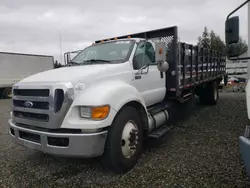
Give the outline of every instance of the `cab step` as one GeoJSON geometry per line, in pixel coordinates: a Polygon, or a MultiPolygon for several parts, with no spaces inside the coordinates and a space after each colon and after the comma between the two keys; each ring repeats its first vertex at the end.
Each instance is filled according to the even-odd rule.
{"type": "Polygon", "coordinates": [[[182,103],[183,103],[189,100],[193,97],[193,95],[190,91],[190,93],[187,93],[182,96],[179,97],[179,101],[182,103]]]}
{"type": "Polygon", "coordinates": [[[170,131],[170,130],[174,128],[174,126],[170,126],[164,125],[160,127],[150,133],[149,132],[149,137],[152,138],[160,138],[170,131]]]}

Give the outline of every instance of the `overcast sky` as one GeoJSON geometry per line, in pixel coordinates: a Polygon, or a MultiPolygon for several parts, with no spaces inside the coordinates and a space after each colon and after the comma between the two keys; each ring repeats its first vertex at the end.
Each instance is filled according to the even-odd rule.
{"type": "MultiPolygon", "coordinates": [[[[105,1],[97,0],[32,0],[0,0],[0,51],[42,54],[48,55],[52,55],[60,61],[60,31],[62,38],[62,52],[82,49],[96,40],[108,37],[113,37],[130,33],[166,27],[176,25],[179,27],[179,36],[182,42],[196,43],[198,36],[202,33],[204,26],[212,29],[224,39],[224,30],[226,15],[245,0],[153,0],[127,0],[123,1],[115,0],[109,0],[105,1]]],[[[240,33],[245,39],[247,36],[247,6],[243,10],[239,11],[241,29],[240,33]]]]}

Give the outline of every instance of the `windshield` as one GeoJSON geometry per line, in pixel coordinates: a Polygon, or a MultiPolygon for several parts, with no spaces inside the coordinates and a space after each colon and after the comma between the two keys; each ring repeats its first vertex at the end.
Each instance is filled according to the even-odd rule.
{"type": "Polygon", "coordinates": [[[71,62],[73,64],[87,64],[92,63],[90,64],[105,63],[121,63],[127,61],[129,57],[135,42],[136,41],[130,40],[124,40],[120,41],[115,41],[103,43],[95,44],[86,48],[73,58],[71,62]]]}

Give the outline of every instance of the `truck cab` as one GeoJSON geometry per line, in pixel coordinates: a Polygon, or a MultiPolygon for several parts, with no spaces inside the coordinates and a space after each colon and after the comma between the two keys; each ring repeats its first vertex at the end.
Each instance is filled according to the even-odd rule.
{"type": "Polygon", "coordinates": [[[161,75],[157,67],[157,63],[155,59],[155,45],[152,41],[138,38],[129,39],[111,40],[101,43],[94,44],[86,48],[77,55],[73,60],[68,63],[70,65],[76,66],[77,64],[82,65],[87,64],[94,65],[96,64],[102,68],[104,64],[104,68],[100,74],[108,74],[107,76],[105,75],[105,79],[110,80],[116,79],[131,85],[137,89],[144,100],[146,106],[150,106],[157,103],[161,102],[164,98],[166,94],[165,79],[165,75],[161,75]],[[113,73],[108,73],[110,70],[106,67],[112,68],[113,73]]]}
{"type": "Polygon", "coordinates": [[[15,142],[21,145],[53,155],[79,157],[92,157],[101,156],[104,165],[116,172],[126,172],[132,169],[142,152],[144,140],[148,137],[159,138],[174,127],[167,124],[168,120],[176,114],[181,107],[180,105],[191,99],[194,94],[199,95],[201,101],[207,104],[214,105],[218,102],[218,84],[225,72],[225,61],[217,52],[178,42],[177,27],[171,27],[108,39],[100,40],[82,50],[64,67],[36,74],[22,80],[13,86],[13,107],[11,116],[9,120],[10,134],[15,142]]]}
{"type": "MultiPolygon", "coordinates": [[[[226,20],[225,27],[225,31],[227,50],[227,58],[231,60],[243,60],[248,61],[247,74],[247,84],[245,89],[246,93],[246,105],[248,117],[249,120],[250,118],[250,84],[249,80],[250,78],[249,74],[250,74],[249,68],[250,50],[249,46],[250,44],[250,34],[249,36],[250,29],[250,25],[249,23],[248,25],[248,57],[245,57],[241,58],[239,52],[234,46],[239,40],[239,16],[232,16],[233,14],[247,4],[248,8],[248,24],[250,19],[250,0],[246,0],[228,15],[226,20]]],[[[248,173],[249,176],[250,174],[250,126],[246,124],[244,135],[240,135],[239,138],[239,146],[241,157],[244,163],[244,165],[248,173]]]]}

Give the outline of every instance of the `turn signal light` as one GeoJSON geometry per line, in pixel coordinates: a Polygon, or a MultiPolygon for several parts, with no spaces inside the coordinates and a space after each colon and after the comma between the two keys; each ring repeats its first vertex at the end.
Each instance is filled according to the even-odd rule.
{"type": "Polygon", "coordinates": [[[80,116],[83,118],[91,119],[96,120],[101,120],[106,118],[109,114],[110,110],[110,106],[109,105],[106,105],[102,106],[94,106],[90,107],[86,106],[81,106],[80,109],[80,116]]]}
{"type": "Polygon", "coordinates": [[[97,107],[92,108],[92,119],[104,119],[108,116],[110,108],[108,105],[107,106],[97,107]]]}

